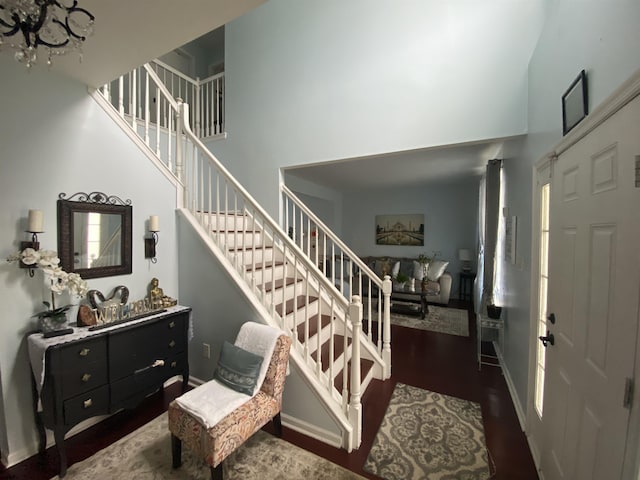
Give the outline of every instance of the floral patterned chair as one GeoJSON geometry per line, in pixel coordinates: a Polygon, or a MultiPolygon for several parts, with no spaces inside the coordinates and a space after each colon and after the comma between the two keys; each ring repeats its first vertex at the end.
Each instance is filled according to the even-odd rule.
{"type": "MultiPolygon", "coordinates": [[[[181,448],[183,443],[210,466],[211,478],[215,480],[223,479],[223,460],[272,419],[278,437],[282,432],[280,414],[291,339],[280,330],[253,322],[247,322],[241,328],[233,348],[239,347],[263,358],[253,394],[239,392],[234,389],[239,383],[243,387],[243,379],[238,380],[237,375],[233,374],[231,388],[225,384],[226,379],[216,374],[228,363],[222,358],[225,353],[225,344],[213,379],[180,396],[169,405],[168,414],[172,443],[173,468],[181,466],[181,448]]],[[[232,367],[229,371],[238,372],[232,367]]]]}

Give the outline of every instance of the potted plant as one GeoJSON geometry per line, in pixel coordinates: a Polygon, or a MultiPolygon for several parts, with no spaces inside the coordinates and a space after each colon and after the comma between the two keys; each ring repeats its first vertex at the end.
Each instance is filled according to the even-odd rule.
{"type": "Polygon", "coordinates": [[[405,284],[409,281],[409,277],[403,273],[399,272],[394,279],[395,284],[397,289],[403,289],[405,288],[405,284]]]}

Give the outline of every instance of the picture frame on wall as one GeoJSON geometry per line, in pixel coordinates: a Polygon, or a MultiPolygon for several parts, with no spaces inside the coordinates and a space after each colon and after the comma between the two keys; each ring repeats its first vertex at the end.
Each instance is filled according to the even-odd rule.
{"type": "Polygon", "coordinates": [[[562,96],[562,116],[563,136],[565,135],[586,117],[588,113],[588,101],[587,78],[584,68],[562,96]]]}
{"type": "Polygon", "coordinates": [[[376,235],[375,233],[376,245],[422,246],[424,246],[424,214],[401,214],[399,215],[376,215],[375,220],[376,235]]]}
{"type": "Polygon", "coordinates": [[[517,216],[509,216],[505,218],[504,257],[505,261],[511,264],[516,264],[516,251],[517,229],[517,216]]]}

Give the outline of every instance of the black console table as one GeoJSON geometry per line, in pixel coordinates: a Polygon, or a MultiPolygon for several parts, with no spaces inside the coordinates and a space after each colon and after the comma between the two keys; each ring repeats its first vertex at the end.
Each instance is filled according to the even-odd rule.
{"type": "Polygon", "coordinates": [[[60,478],[66,474],[67,464],[64,436],[73,426],[90,417],[114,413],[119,410],[134,408],[147,396],[161,388],[166,380],[177,375],[182,375],[183,391],[187,384],[189,374],[188,357],[188,339],[191,308],[176,306],[158,314],[99,330],[91,331],[86,328],[74,328],[71,334],[53,338],[43,338],[42,334],[33,334],[28,337],[28,345],[35,389],[35,407],[41,454],[46,450],[46,428],[53,430],[60,461],[60,478]]]}

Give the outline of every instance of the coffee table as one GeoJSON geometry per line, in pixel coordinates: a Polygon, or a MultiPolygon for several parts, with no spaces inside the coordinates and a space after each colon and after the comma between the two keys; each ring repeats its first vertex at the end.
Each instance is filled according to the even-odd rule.
{"type": "Polygon", "coordinates": [[[391,293],[391,298],[392,304],[391,308],[395,313],[412,314],[416,313],[420,315],[423,320],[429,312],[428,307],[427,296],[437,294],[434,291],[417,289],[416,291],[411,291],[404,289],[400,289],[394,288],[391,293]],[[411,303],[419,307],[417,308],[412,308],[407,305],[393,305],[394,299],[396,302],[401,301],[411,303]]]}

